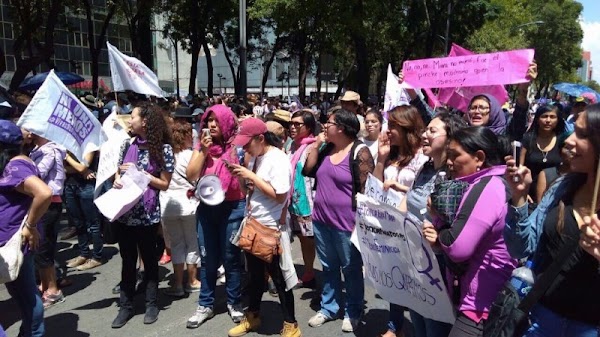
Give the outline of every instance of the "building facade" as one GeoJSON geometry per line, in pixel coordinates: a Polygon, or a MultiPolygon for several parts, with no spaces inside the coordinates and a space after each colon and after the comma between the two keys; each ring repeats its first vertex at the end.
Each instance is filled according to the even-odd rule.
{"type": "Polygon", "coordinates": [[[581,67],[577,69],[577,73],[580,78],[583,82],[587,82],[591,80],[592,78],[592,71],[591,52],[589,51],[583,51],[582,56],[582,65],[581,67]]]}

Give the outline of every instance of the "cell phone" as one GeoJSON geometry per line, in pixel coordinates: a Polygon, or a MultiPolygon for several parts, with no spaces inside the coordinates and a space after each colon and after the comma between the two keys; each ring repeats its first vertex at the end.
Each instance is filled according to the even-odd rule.
{"type": "MultiPolygon", "coordinates": [[[[522,145],[521,142],[515,141],[512,142],[513,152],[513,157],[516,163],[516,166],[519,167],[520,165],[520,157],[522,145]]],[[[513,180],[516,183],[520,182],[519,181],[519,176],[514,175],[513,180]]]]}
{"type": "Polygon", "coordinates": [[[210,129],[206,128],[203,128],[202,131],[202,136],[205,137],[210,137],[210,129]]]}
{"type": "Polygon", "coordinates": [[[518,168],[519,165],[520,167],[520,157],[522,145],[521,142],[517,141],[513,141],[512,143],[513,151],[513,157],[515,160],[518,168]]]}

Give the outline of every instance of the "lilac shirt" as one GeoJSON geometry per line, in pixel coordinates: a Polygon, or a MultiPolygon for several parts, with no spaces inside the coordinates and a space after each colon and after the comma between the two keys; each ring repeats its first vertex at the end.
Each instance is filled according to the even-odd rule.
{"type": "Polygon", "coordinates": [[[341,231],[352,231],[355,225],[355,213],[352,209],[352,179],[349,164],[348,154],[339,164],[333,165],[330,160],[331,156],[326,156],[316,173],[317,185],[313,211],[313,220],[329,225],[341,231]]]}
{"type": "Polygon", "coordinates": [[[24,159],[16,159],[10,161],[6,166],[0,178],[0,219],[3,219],[0,223],[0,246],[3,246],[16,232],[19,228],[32,202],[32,198],[15,190],[15,188],[24,182],[28,178],[32,176],[37,176],[37,170],[34,164],[24,159]]]}
{"type": "Polygon", "coordinates": [[[41,179],[51,188],[53,196],[61,196],[63,191],[65,176],[64,164],[63,163],[66,157],[66,151],[54,142],[49,142],[39,147],[36,147],[30,154],[30,158],[35,162],[41,179]]]}

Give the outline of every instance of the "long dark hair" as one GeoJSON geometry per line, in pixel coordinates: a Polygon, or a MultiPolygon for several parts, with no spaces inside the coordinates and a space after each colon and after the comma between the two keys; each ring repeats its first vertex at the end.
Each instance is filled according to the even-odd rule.
{"type": "Polygon", "coordinates": [[[504,164],[504,156],[510,151],[506,148],[508,142],[500,141],[497,135],[488,128],[481,126],[471,126],[459,130],[449,137],[447,141],[455,141],[469,154],[474,155],[479,151],[484,151],[485,157],[483,168],[488,168],[492,166],[504,164]]]}
{"type": "Polygon", "coordinates": [[[15,157],[21,154],[22,154],[22,145],[9,145],[1,143],[0,144],[0,175],[3,175],[4,170],[9,161],[15,157]]]}
{"type": "Polygon", "coordinates": [[[421,146],[422,142],[421,136],[425,128],[423,121],[417,109],[411,105],[405,105],[403,106],[399,106],[391,110],[388,114],[389,118],[388,129],[393,128],[393,124],[398,125],[402,130],[401,135],[403,135],[404,139],[402,139],[399,145],[392,145],[390,149],[389,161],[394,162],[400,167],[406,166],[414,157],[421,146]]]}
{"type": "Polygon", "coordinates": [[[536,140],[539,132],[539,121],[541,116],[546,113],[551,112],[555,112],[557,116],[557,125],[553,131],[557,138],[557,146],[560,148],[566,139],[565,132],[565,122],[561,115],[558,107],[553,105],[546,105],[538,108],[535,113],[535,116],[532,122],[532,126],[525,136],[529,140],[529,148],[526,150],[530,152],[533,151],[537,148],[536,140]]]}
{"type": "Polygon", "coordinates": [[[146,122],[146,133],[150,158],[155,161],[161,168],[165,162],[163,154],[163,145],[167,144],[172,145],[172,136],[170,128],[165,118],[165,112],[156,104],[145,101],[140,103],[135,107],[140,109],[140,115],[146,122]]]}

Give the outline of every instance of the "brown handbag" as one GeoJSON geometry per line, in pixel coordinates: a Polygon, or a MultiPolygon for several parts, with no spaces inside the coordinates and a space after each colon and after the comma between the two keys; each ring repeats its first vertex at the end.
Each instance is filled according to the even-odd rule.
{"type": "MultiPolygon", "coordinates": [[[[251,254],[268,263],[271,263],[274,255],[281,255],[282,251],[280,242],[281,234],[278,229],[269,227],[264,225],[250,215],[250,200],[253,193],[252,189],[247,196],[247,204],[248,214],[242,224],[242,228],[238,243],[238,247],[251,254]]],[[[254,173],[256,170],[256,161],[252,168],[254,173]]]]}
{"type": "Polygon", "coordinates": [[[264,225],[249,215],[245,220],[239,239],[238,246],[243,250],[255,256],[268,263],[272,262],[273,256],[282,254],[282,249],[280,243],[281,234],[279,230],[264,225]]]}

